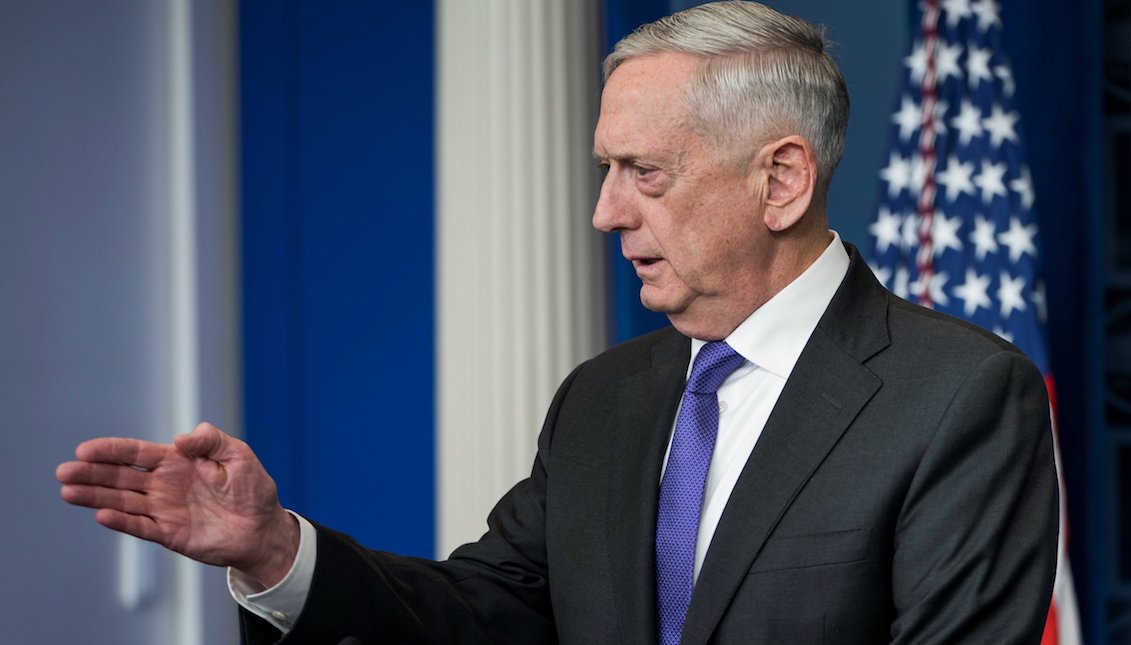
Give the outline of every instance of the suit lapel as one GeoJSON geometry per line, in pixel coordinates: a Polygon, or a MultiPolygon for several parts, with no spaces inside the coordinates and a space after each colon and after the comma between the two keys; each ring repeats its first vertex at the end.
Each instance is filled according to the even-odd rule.
{"type": "Polygon", "coordinates": [[[861,362],[887,345],[886,316],[886,296],[853,248],[849,247],[851,262],[847,276],[802,353],[728,501],[710,545],[689,607],[682,645],[705,645],[771,532],[804,485],[882,383],[861,362]]]}
{"type": "Polygon", "coordinates": [[[654,539],[659,481],[663,456],[683,387],[690,354],[690,340],[674,333],[654,348],[651,368],[620,381],[616,392],[618,413],[613,443],[613,471],[608,509],[609,563],[614,588],[622,643],[654,643],[656,639],[656,621],[654,539]]]}

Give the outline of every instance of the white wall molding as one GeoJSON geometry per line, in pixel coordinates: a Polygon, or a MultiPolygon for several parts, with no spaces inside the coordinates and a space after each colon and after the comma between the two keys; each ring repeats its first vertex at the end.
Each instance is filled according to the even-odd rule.
{"type": "MultiPolygon", "coordinates": [[[[238,211],[236,80],[237,5],[233,0],[168,0],[167,132],[168,248],[170,362],[170,425],[165,440],[193,429],[202,420],[212,420],[239,437],[242,433],[240,407],[238,211]]],[[[174,555],[173,583],[169,590],[176,608],[173,632],[177,645],[196,645],[234,641],[234,626],[223,570],[174,555]]]]}
{"type": "Polygon", "coordinates": [[[543,416],[558,382],[578,363],[605,345],[603,244],[589,224],[597,182],[590,154],[596,111],[599,65],[598,15],[595,1],[439,0],[438,7],[437,154],[438,343],[437,554],[445,557],[454,547],[483,533],[487,511],[508,488],[529,473],[543,416]]]}
{"type": "MultiPolygon", "coordinates": [[[[193,90],[193,17],[189,0],[168,0],[168,129],[170,140],[168,166],[169,215],[170,335],[171,427],[173,435],[192,427],[200,417],[199,312],[197,285],[197,252],[195,182],[195,150],[192,94],[193,90]]],[[[178,645],[201,645],[203,641],[201,630],[203,620],[201,570],[197,563],[178,557],[175,565],[176,633],[178,645]]]]}

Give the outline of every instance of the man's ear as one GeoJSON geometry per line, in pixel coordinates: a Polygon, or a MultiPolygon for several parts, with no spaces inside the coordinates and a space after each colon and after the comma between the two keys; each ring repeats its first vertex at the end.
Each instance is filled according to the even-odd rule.
{"type": "Polygon", "coordinates": [[[815,155],[811,146],[805,138],[798,135],[791,135],[766,144],[757,157],[762,160],[768,183],[765,196],[764,222],[769,229],[776,232],[782,232],[795,225],[809,209],[815,190],[817,178],[817,169],[815,155]]]}

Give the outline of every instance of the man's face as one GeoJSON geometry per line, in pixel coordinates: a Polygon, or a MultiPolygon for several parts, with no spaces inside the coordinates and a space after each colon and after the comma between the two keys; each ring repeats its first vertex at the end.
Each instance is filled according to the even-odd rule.
{"type": "Polygon", "coordinates": [[[593,217],[593,225],[602,232],[619,232],[623,255],[632,262],[642,283],[640,297],[646,308],[666,313],[680,332],[703,339],[722,338],[768,297],[762,294],[770,259],[766,241],[770,234],[760,217],[765,190],[751,140],[751,160],[737,163],[734,154],[712,148],[694,127],[684,92],[697,60],[684,54],[662,54],[629,59],[618,67],[609,78],[602,97],[600,116],[595,133],[594,154],[607,169],[593,217]]]}

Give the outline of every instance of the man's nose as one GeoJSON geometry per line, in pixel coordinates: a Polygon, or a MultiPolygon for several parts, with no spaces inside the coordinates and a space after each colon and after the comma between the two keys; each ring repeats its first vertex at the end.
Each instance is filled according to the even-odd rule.
{"type": "Polygon", "coordinates": [[[638,226],[635,210],[631,201],[626,193],[626,188],[618,177],[615,169],[610,169],[604,178],[596,205],[594,210],[592,222],[595,228],[606,233],[627,229],[632,229],[638,226]]]}

